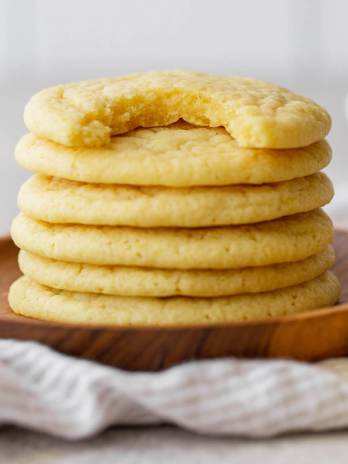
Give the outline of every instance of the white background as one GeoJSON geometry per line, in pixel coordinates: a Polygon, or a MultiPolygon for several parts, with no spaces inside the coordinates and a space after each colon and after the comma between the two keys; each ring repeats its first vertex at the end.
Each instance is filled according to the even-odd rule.
{"type": "Polygon", "coordinates": [[[329,138],[334,150],[334,161],[328,170],[335,183],[337,192],[336,202],[344,199],[347,173],[348,126],[344,114],[344,101],[348,86],[348,1],[341,0],[78,0],[0,0],[0,234],[8,230],[11,218],[16,214],[16,191],[28,174],[14,164],[13,149],[16,142],[25,131],[22,121],[23,108],[30,95],[43,87],[58,83],[143,70],[180,68],[251,76],[274,81],[313,98],[329,109],[334,119],[334,126],[329,138]]]}

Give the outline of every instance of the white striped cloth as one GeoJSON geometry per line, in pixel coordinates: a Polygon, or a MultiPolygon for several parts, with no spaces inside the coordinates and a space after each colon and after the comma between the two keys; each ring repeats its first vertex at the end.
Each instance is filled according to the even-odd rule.
{"type": "Polygon", "coordinates": [[[229,359],[184,364],[158,373],[131,373],[67,357],[37,343],[0,340],[0,423],[5,424],[16,424],[70,439],[77,439],[90,436],[111,425],[172,423],[190,430],[207,434],[236,435],[259,437],[270,436],[284,432],[303,430],[328,430],[348,425],[348,359],[337,359],[311,365],[286,360],[256,361],[229,359]]]}

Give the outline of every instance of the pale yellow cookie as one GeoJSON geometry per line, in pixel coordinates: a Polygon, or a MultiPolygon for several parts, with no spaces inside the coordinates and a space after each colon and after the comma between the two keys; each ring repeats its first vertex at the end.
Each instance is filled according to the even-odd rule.
{"type": "Polygon", "coordinates": [[[339,282],[332,272],[328,271],[316,279],[294,286],[270,292],[241,295],[219,298],[190,298],[184,297],[162,298],[142,298],[98,295],[90,293],[77,293],[54,289],[38,284],[26,277],[22,277],[12,284],[9,294],[9,302],[13,311],[24,316],[55,322],[88,324],[92,325],[157,326],[208,324],[214,324],[263,319],[297,313],[331,305],[337,302],[339,295],[339,282]]]}
{"type": "Polygon", "coordinates": [[[305,146],[324,138],[330,129],[330,117],[326,111],[309,99],[295,94],[274,84],[247,78],[218,76],[201,73],[170,71],[131,74],[127,76],[108,79],[102,79],[62,85],[46,89],[37,94],[29,101],[24,113],[25,123],[31,132],[66,146],[98,146],[110,143],[110,135],[128,132],[136,127],[165,126],[175,122],[181,118],[192,124],[215,127],[223,126],[239,145],[251,147],[288,148],[305,146]]]}
{"type": "Polygon", "coordinates": [[[144,187],[80,183],[51,177],[33,176],[20,189],[18,203],[20,210],[32,218],[54,223],[70,223],[100,225],[121,225],[145,227],[197,227],[238,224],[249,224],[273,219],[301,212],[309,211],[324,205],[332,199],[334,191],[331,182],[325,174],[319,173],[309,176],[279,183],[257,186],[205,187],[186,188],[144,187]]]}
{"type": "Polygon", "coordinates": [[[39,173],[84,182],[140,185],[158,185],[178,187],[206,185],[259,184],[283,181],[316,173],[327,165],[331,159],[331,149],[326,141],[321,141],[304,148],[288,150],[248,149],[239,147],[224,129],[202,128],[179,124],[164,128],[139,129],[122,136],[113,137],[109,146],[97,148],[68,148],[39,138],[32,134],[25,135],[18,143],[16,149],[16,160],[24,168],[39,173]]]}
{"type": "Polygon", "coordinates": [[[37,282],[54,288],[80,292],[89,292],[123,296],[163,297],[174,296],[215,297],[246,293],[258,293],[295,285],[315,278],[323,273],[333,265],[335,258],[334,249],[330,246],[323,252],[298,262],[232,270],[175,270],[133,267],[113,266],[101,266],[63,262],[41,257],[21,250],[19,254],[19,265],[22,272],[37,282]]]}
{"type": "Polygon", "coordinates": [[[21,213],[12,223],[12,237],[18,247],[38,255],[58,260],[91,264],[137,266],[183,269],[206,268],[237,268],[298,261],[323,251],[332,240],[333,229],[331,221],[325,213],[320,210],[291,216],[272,221],[251,225],[210,228],[186,229],[160,228],[138,228],[103,226],[68,225],[52,224],[35,220],[21,213]]]}

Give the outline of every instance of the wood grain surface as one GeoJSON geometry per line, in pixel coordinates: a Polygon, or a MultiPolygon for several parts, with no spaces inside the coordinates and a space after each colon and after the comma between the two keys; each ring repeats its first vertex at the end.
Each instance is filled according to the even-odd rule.
{"type": "Polygon", "coordinates": [[[337,261],[334,269],[342,284],[342,292],[340,304],[332,307],[265,321],[202,327],[147,328],[101,327],[92,328],[88,326],[47,323],[18,316],[12,313],[8,305],[7,296],[9,284],[20,274],[17,264],[17,249],[8,237],[0,240],[0,338],[10,338],[38,341],[50,346],[61,352],[75,356],[98,361],[102,363],[130,370],[158,370],[183,361],[232,356],[254,358],[286,357],[295,359],[311,361],[348,354],[348,231],[337,231],[335,241],[337,261]]]}

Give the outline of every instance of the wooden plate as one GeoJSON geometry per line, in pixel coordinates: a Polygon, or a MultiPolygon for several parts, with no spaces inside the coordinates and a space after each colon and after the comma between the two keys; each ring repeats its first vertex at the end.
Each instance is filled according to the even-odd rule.
{"type": "Polygon", "coordinates": [[[337,231],[335,242],[337,257],[335,271],[342,284],[341,304],[332,307],[266,321],[243,323],[237,323],[207,327],[146,328],[96,327],[47,323],[18,316],[12,313],[7,302],[8,285],[20,274],[17,264],[17,249],[8,237],[0,240],[0,338],[10,338],[39,341],[64,353],[131,370],[158,370],[180,362],[190,360],[231,356],[242,357],[287,357],[302,360],[315,360],[348,354],[348,231],[337,231]]]}

